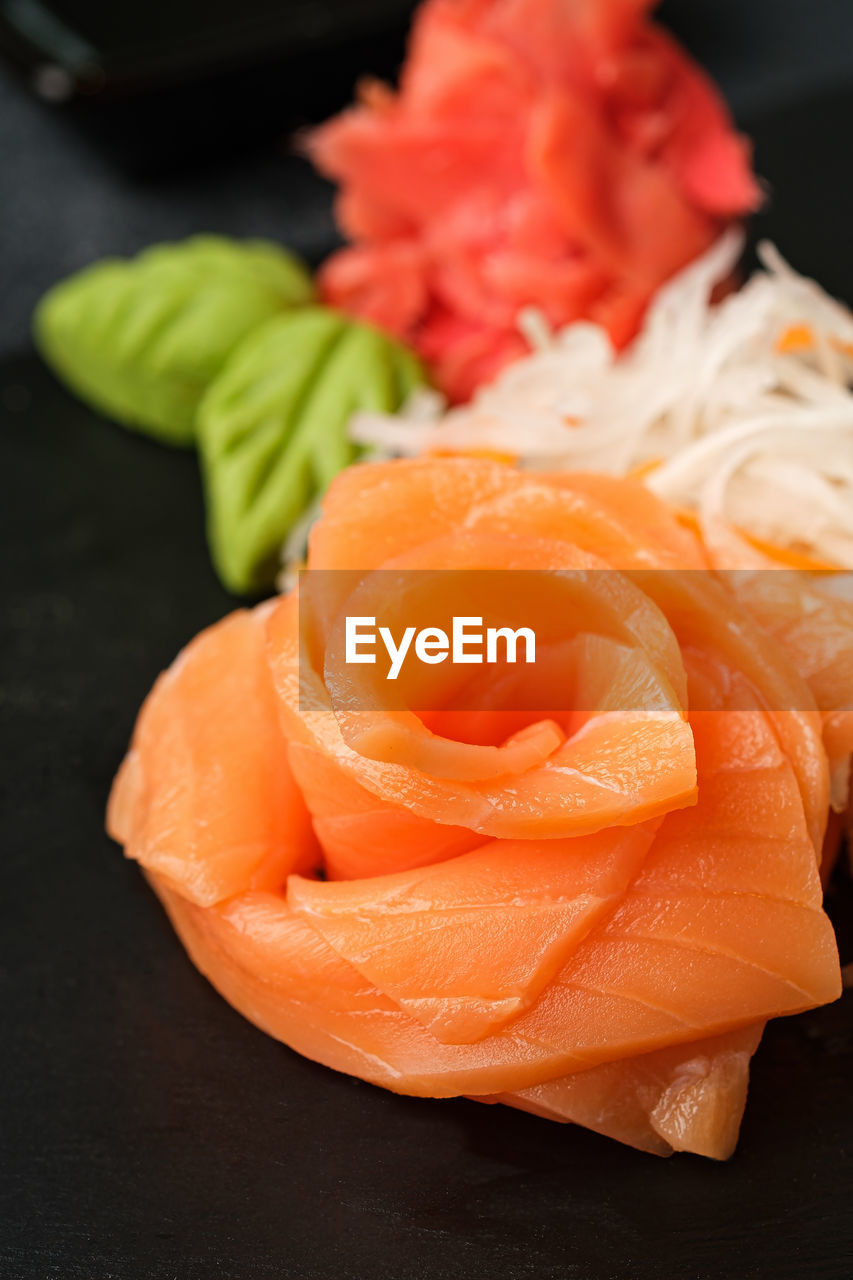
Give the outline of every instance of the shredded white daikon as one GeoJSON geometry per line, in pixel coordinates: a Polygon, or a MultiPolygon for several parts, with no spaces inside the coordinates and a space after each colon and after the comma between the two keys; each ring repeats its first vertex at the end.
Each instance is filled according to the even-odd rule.
{"type": "Polygon", "coordinates": [[[410,405],[403,416],[356,415],[351,428],[354,439],[387,455],[485,451],[513,456],[526,467],[624,474],[646,466],[645,483],[659,495],[695,511],[709,545],[719,545],[734,527],[763,540],[853,569],[853,314],[787,265],[771,244],[758,248],[764,269],[720,303],[711,302],[716,284],[729,278],[743,250],[743,235],[733,230],[660,291],[648,311],[641,333],[622,354],[616,352],[603,328],[579,322],[551,335],[539,313],[522,313],[518,324],[533,349],[531,354],[507,368],[493,383],[480,389],[470,404],[444,413],[433,392],[410,405]]]}

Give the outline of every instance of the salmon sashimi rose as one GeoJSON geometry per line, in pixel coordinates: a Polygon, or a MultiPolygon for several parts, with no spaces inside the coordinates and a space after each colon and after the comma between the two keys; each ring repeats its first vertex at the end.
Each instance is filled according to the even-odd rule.
{"type": "MultiPolygon", "coordinates": [[[[831,795],[821,710],[803,674],[709,563],[699,536],[638,481],[577,474],[537,475],[484,459],[427,458],[352,467],[333,483],[308,547],[310,571],[587,569],[584,601],[566,605],[564,640],[586,713],[450,710],[374,709],[369,730],[343,699],[327,659],[336,610],[316,613],[309,660],[300,644],[299,591],[234,614],[198,636],[151,690],[109,800],[108,830],[144,868],[192,958],[227,1000],[265,1031],[312,1059],[399,1093],[434,1097],[467,1096],[577,1123],[658,1155],[681,1149],[723,1159],[734,1149],[746,1095],[749,1063],[767,1019],[822,1005],[841,992],[833,929],[822,908],[820,860],[831,795]],[[652,713],[603,698],[625,671],[641,671],[667,694],[652,713]]],[[[364,665],[348,677],[369,695],[374,669],[364,665]]]]}

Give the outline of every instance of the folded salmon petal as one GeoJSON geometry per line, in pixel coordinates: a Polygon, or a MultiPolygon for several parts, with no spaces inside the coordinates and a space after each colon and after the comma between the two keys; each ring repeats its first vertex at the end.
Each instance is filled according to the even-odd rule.
{"type": "Polygon", "coordinates": [[[344,739],[359,755],[371,760],[407,766],[434,777],[477,783],[507,778],[544,765],[566,743],[566,735],[553,719],[540,719],[498,744],[475,744],[449,739],[428,729],[419,716],[412,712],[374,710],[347,712],[336,710],[333,698],[332,705],[344,739]]]}
{"type": "MultiPolygon", "coordinates": [[[[382,953],[368,954],[373,934],[360,940],[354,902],[375,884],[299,886],[314,907],[310,922],[291,903],[273,894],[245,893],[216,908],[199,909],[154,879],[193,955],[223,993],[262,1026],[308,1055],[398,1091],[431,1096],[514,1092],[584,1069],[716,1035],[836,998],[840,988],[838,960],[831,926],[820,908],[816,861],[794,772],[765,717],[754,711],[754,724],[708,711],[696,729],[700,777],[716,784],[701,787],[697,808],[665,818],[636,875],[616,906],[589,929],[534,1001],[505,1024],[470,1043],[446,1043],[327,942],[318,924],[363,964],[382,966],[382,953]],[[775,884],[767,888],[767,866],[751,869],[750,851],[756,831],[780,841],[775,884]],[[753,804],[771,780],[776,788],[766,812],[753,804]],[[736,753],[720,749],[720,727],[741,745],[736,753]],[[318,900],[344,904],[343,915],[317,909],[318,900]]],[[[672,1137],[699,1085],[671,1093],[658,1114],[661,1129],[672,1137]]],[[[488,861],[494,845],[482,852],[385,882],[408,887],[414,900],[418,877],[441,875],[451,880],[465,858],[488,861]]],[[[418,937],[391,913],[387,928],[415,952],[418,937]]],[[[486,970],[494,961],[487,951],[477,957],[486,970]]],[[[508,867],[510,877],[520,874],[517,856],[508,867]]],[[[434,978],[440,996],[441,970],[437,962],[434,978]]],[[[491,992],[500,1000],[509,994],[499,986],[491,992]]],[[[438,1011],[420,1006],[421,1018],[438,1011]]],[[[357,909],[372,910],[366,897],[357,909]]]]}
{"type": "MultiPolygon", "coordinates": [[[[657,603],[650,586],[666,605],[682,609],[685,598],[701,619],[724,606],[727,614],[737,613],[721,587],[711,582],[706,588],[691,575],[669,567],[658,584],[651,573],[624,574],[611,563],[574,542],[568,521],[561,537],[528,536],[482,526],[475,511],[470,524],[387,558],[378,573],[308,575],[301,588],[303,634],[309,633],[308,652],[323,675],[337,712],[346,706],[368,708],[388,702],[384,667],[378,664],[353,670],[345,660],[345,616],[383,613],[394,622],[396,612],[411,617],[426,609],[428,618],[452,619],[452,608],[471,610],[485,619],[506,617],[505,589],[515,589],[515,607],[535,630],[540,649],[572,638],[617,641],[623,652],[599,648],[591,656],[605,668],[607,684],[627,658],[636,678],[649,683],[649,698],[621,709],[683,709],[686,689],[680,646],[665,611],[657,603]],[[374,696],[377,687],[386,689],[381,699],[374,696]]],[[[582,665],[585,655],[566,652],[566,659],[582,665]]],[[[760,634],[753,625],[749,638],[754,645],[760,634]]],[[[620,705],[611,698],[604,701],[614,710],[620,705]]]]}
{"type": "Polygon", "coordinates": [[[519,483],[507,484],[493,496],[485,495],[465,510],[461,521],[467,530],[556,539],[570,539],[572,546],[595,554],[612,569],[707,570],[708,564],[699,539],[680,524],[674,512],[637,481],[594,474],[568,474],[540,475],[526,472],[519,483]]]}
{"type": "Polygon", "coordinates": [[[329,487],[322,504],[322,519],[313,527],[309,541],[309,562],[312,570],[371,570],[427,542],[453,533],[467,509],[517,483],[513,469],[500,463],[473,459],[438,459],[426,458],[402,465],[393,462],[351,467],[339,474],[329,487]],[[377,522],[376,511],[382,510],[382,520],[377,522]]]}
{"type": "Polygon", "coordinates": [[[395,1041],[406,1041],[411,1020],[335,953],[315,930],[289,910],[281,896],[263,892],[247,892],[214,907],[202,908],[171,888],[165,880],[149,872],[149,879],[194,964],[233,1007],[258,1027],[306,1057],[390,1089],[400,1085],[404,1073],[392,1061],[395,1041]]]}
{"type": "MultiPolygon", "coordinates": [[[[657,1047],[647,1035],[619,1049],[600,1046],[600,1017],[619,1009],[615,1001],[577,1011],[597,1023],[599,1044],[592,1052],[575,1037],[565,1034],[559,1047],[509,1027],[472,1044],[445,1044],[360,974],[278,895],[251,891],[211,908],[199,908],[154,875],[149,876],[193,962],[231,1004],[262,1029],[305,1056],[397,1092],[418,1096],[439,1097],[511,1091],[531,1087],[548,1078],[587,1067],[599,1061],[657,1047]]],[[[675,1020],[660,1018],[663,1045],[696,1038],[696,1033],[675,1020]]]]}
{"type": "MultiPolygon", "coordinates": [[[[177,925],[197,963],[232,1002],[265,1029],[316,1059],[402,1092],[431,1096],[512,1091],[600,1063],[684,1042],[774,1013],[791,1011],[789,984],[774,981],[754,988],[741,981],[749,966],[715,965],[713,955],[705,955],[701,972],[677,970],[685,952],[665,946],[640,954],[635,971],[657,972],[664,990],[631,990],[623,975],[629,952],[621,944],[613,965],[602,964],[601,944],[594,970],[586,966],[586,985],[557,978],[531,1008],[503,1029],[472,1045],[443,1044],[350,966],[281,900],[270,895],[246,894],[217,909],[199,910],[161,886],[177,925]],[[706,1028],[699,1024],[706,1019],[724,1019],[723,1026],[706,1028]],[[715,1006],[706,1009],[708,990],[719,996],[715,1006]],[[686,992],[671,991],[675,974],[686,992]]],[[[795,1008],[807,1003],[798,992],[795,1008]]]]}
{"type": "Polygon", "coordinates": [[[764,554],[762,558],[772,571],[732,572],[725,575],[731,591],[789,658],[808,685],[823,715],[822,735],[830,770],[830,799],[834,812],[843,812],[849,806],[851,758],[853,754],[853,576],[848,572],[810,572],[780,568],[779,562],[764,554]]]}
{"type": "Polygon", "coordinates": [[[577,1124],[647,1152],[664,1156],[680,1150],[720,1160],[728,1159],[735,1149],[748,1089],[750,1060],[760,1041],[764,1023],[759,1023],[712,1037],[613,1062],[555,1079],[519,1092],[499,1094],[474,1100],[500,1102],[551,1120],[577,1124]]]}
{"type": "Polygon", "coordinates": [[[400,809],[395,812],[383,810],[345,816],[313,819],[313,827],[323,853],[323,864],[327,880],[351,880],[403,871],[440,862],[467,852],[483,843],[483,836],[464,828],[430,824],[407,811],[400,809]],[[420,831],[419,822],[430,830],[420,831]]]}
{"type": "Polygon", "coordinates": [[[199,635],[155,684],[139,716],[131,748],[110,795],[107,823],[110,834],[124,844],[126,854],[163,878],[193,902],[208,906],[249,888],[278,889],[292,870],[307,870],[319,864],[319,852],[303,798],[288,764],[287,744],[280,727],[276,696],[265,654],[263,610],[235,613],[199,635]]]}
{"type": "Polygon", "coordinates": [[[300,665],[296,596],[277,601],[267,617],[268,650],[284,730],[288,737],[329,755],[347,776],[372,793],[427,819],[439,811],[445,824],[463,826],[492,837],[554,838],[590,834],[609,825],[627,825],[653,818],[677,806],[693,804],[696,796],[695,760],[690,727],[678,712],[640,712],[622,719],[602,718],[574,736],[543,765],[515,778],[474,783],[432,776],[408,765],[374,760],[359,754],[345,740],[323,684],[304,659],[300,665]],[[599,750],[609,733],[612,750],[602,757],[599,750]]]}
{"type": "Polygon", "coordinates": [[[709,1026],[739,1022],[732,1001],[752,1009],[755,1019],[785,1010],[791,1012],[837,998],[840,988],[835,937],[822,908],[818,869],[793,768],[780,749],[771,725],[760,712],[706,712],[693,719],[701,786],[696,809],[667,816],[637,878],[601,931],[582,944],[557,980],[573,987],[601,989],[689,1020],[691,1005],[700,1004],[709,1026]],[[765,839],[764,849],[770,857],[751,857],[753,842],[765,839]],[[668,953],[671,982],[665,980],[668,953]],[[730,748],[740,738],[739,751],[730,748]]]}
{"type": "Polygon", "coordinates": [[[469,1043],[481,1039],[511,1021],[538,996],[590,929],[617,903],[651,845],[656,823],[610,832],[582,839],[542,843],[495,841],[478,850],[418,871],[356,881],[324,883],[293,877],[288,881],[288,903],[348,962],[444,1043],[469,1043]]]}
{"type": "Polygon", "coordinates": [[[816,573],[772,567],[766,570],[730,572],[724,576],[729,590],[785,652],[813,692],[817,706],[826,714],[853,707],[853,573],[816,573]]]}
{"type": "MultiPolygon", "coordinates": [[[[327,734],[341,737],[365,770],[372,761],[392,765],[418,788],[429,777],[471,783],[493,812],[502,806],[498,779],[511,775],[515,806],[523,805],[525,819],[538,812],[544,834],[573,834],[556,826],[573,806],[591,831],[603,812],[616,821],[639,820],[693,799],[695,788],[691,735],[682,715],[686,688],[680,651],[663,615],[636,585],[601,562],[573,552],[565,543],[463,531],[450,538],[437,540],[387,562],[383,575],[364,575],[342,604],[337,618],[326,626],[323,615],[338,606],[328,603],[323,588],[301,596],[300,619],[317,614],[312,629],[318,648],[326,640],[323,681],[335,722],[327,719],[327,734]],[[525,621],[537,629],[538,673],[547,661],[550,631],[576,633],[575,642],[557,650],[548,690],[567,713],[582,710],[592,715],[578,732],[561,732],[559,713],[546,714],[497,746],[442,739],[406,706],[386,708],[388,682],[379,664],[354,668],[345,661],[343,615],[375,615],[386,601],[389,590],[388,571],[414,573],[421,597],[425,592],[423,570],[434,570],[426,581],[439,618],[449,609],[448,592],[459,591],[461,605],[479,615],[500,614],[505,583],[491,574],[459,576],[458,570],[498,569],[522,570],[527,593],[525,621]]],[[[271,652],[278,671],[288,660],[287,619],[271,622],[271,652]]],[[[484,828],[462,816],[459,820],[493,835],[511,835],[510,829],[484,828]]],[[[404,606],[416,589],[402,583],[397,593],[404,606]]],[[[418,810],[414,790],[405,803],[418,810]]],[[[446,678],[442,676],[442,698],[446,696],[446,678]]]]}
{"type": "Polygon", "coordinates": [[[483,844],[483,836],[464,827],[442,825],[380,799],[340,772],[331,758],[304,744],[291,742],[288,751],[291,769],[312,816],[314,829],[322,849],[325,872],[329,879],[357,879],[410,869],[457,856],[483,844]]]}
{"type": "Polygon", "coordinates": [[[448,458],[424,457],[403,463],[393,462],[350,468],[333,481],[323,500],[323,518],[313,528],[310,541],[311,569],[370,570],[464,528],[473,532],[561,540],[573,548],[592,553],[611,569],[657,568],[708,569],[708,561],[697,536],[682,526],[673,510],[637,481],[598,475],[538,475],[482,458],[448,458]],[[377,523],[374,512],[381,507],[384,519],[377,523]]]}
{"type": "Polygon", "coordinates": [[[676,1151],[686,1151],[719,1160],[729,1159],[736,1146],[748,1091],[750,1058],[758,1046],[763,1030],[763,1023],[756,1027],[747,1027],[718,1038],[714,1048],[706,1041],[700,1053],[684,1061],[650,1112],[651,1127],[676,1151]]]}
{"type": "MultiPolygon", "coordinates": [[[[639,569],[633,576],[665,614],[684,651],[689,651],[695,663],[699,654],[728,665],[732,696],[731,704],[721,701],[720,708],[730,715],[740,707],[751,705],[764,711],[792,766],[799,785],[808,830],[816,854],[819,858],[829,801],[829,769],[821,738],[822,722],[811,691],[787,653],[756,623],[750,611],[737,603],[720,583],[707,574],[658,573],[639,569]]],[[[758,725],[761,719],[757,716],[751,721],[758,725]]],[[[719,669],[712,679],[720,679],[719,669]]]]}

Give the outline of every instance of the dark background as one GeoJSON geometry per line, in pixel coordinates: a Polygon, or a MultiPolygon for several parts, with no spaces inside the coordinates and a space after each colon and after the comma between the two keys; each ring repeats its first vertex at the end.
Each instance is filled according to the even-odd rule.
{"type": "MultiPolygon", "coordinates": [[[[203,230],[281,238],[317,262],[335,241],[327,188],[293,152],[289,131],[346,104],[358,73],[391,73],[402,47],[403,20],[371,29],[367,37],[324,48],[320,63],[309,51],[212,80],[203,76],[187,90],[172,86],[107,106],[91,100],[60,106],[37,101],[24,87],[24,78],[0,72],[0,353],[25,347],[32,308],[40,295],[60,277],[102,255],[131,253],[151,242],[203,230]]],[[[852,196],[850,163],[853,110],[853,0],[666,0],[660,12],[722,85],[741,123],[756,134],[758,171],[770,180],[773,200],[767,226],[785,251],[810,271],[828,265],[822,280],[853,300],[853,269],[846,235],[834,237],[850,220],[852,196]]],[[[200,0],[116,0],[106,8],[127,14],[187,6],[197,12],[200,0]]],[[[383,0],[405,16],[411,0],[383,0]]],[[[312,9],[323,10],[323,0],[311,0],[312,9]]],[[[346,10],[357,0],[337,0],[346,10]]],[[[268,11],[272,0],[257,0],[268,11]]]]}
{"type": "MultiPolygon", "coordinates": [[[[853,1057],[851,1001],[772,1025],[757,1056],[740,1148],[725,1167],[687,1156],[658,1161],[584,1132],[460,1100],[440,1103],[397,1098],[303,1060],[248,1026],[192,969],[136,868],[124,861],[102,832],[104,802],[138,707],[153,678],[190,636],[233,606],[208,567],[195,459],[117,430],[66,396],[28,350],[28,317],[39,294],[60,276],[94,258],[200,230],[276,236],[317,262],[335,240],[327,187],[286,149],[288,128],[348,100],[356,66],[381,71],[394,64],[401,37],[393,31],[331,54],[321,94],[302,92],[306,77],[285,60],[251,72],[239,68],[187,95],[174,84],[145,99],[53,107],[32,97],[21,79],[0,70],[0,579],[3,625],[0,685],[3,893],[0,897],[0,1063],[2,1067],[0,1276],[14,1280],[335,1280],[742,1280],[755,1277],[845,1280],[853,1274],[853,1057]]],[[[741,122],[755,137],[758,169],[768,181],[771,202],[756,228],[834,291],[853,301],[853,189],[849,163],[853,102],[853,4],[842,0],[670,0],[662,11],[725,86],[741,122]]],[[[839,876],[829,898],[847,962],[851,959],[850,884],[839,876]]]]}

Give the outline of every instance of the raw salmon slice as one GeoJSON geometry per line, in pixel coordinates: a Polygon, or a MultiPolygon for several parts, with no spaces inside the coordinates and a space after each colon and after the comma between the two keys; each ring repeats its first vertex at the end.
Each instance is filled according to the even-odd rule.
{"type": "MultiPolygon", "coordinates": [[[[313,885],[297,911],[288,897],[251,890],[209,909],[190,902],[155,874],[154,881],[198,965],[230,1000],[271,1033],[312,1057],[397,1091],[432,1096],[515,1092],[573,1072],[696,1040],[834,999],[840,990],[837,954],[830,924],[822,911],[815,848],[809,837],[796,775],[767,720],[760,712],[707,712],[693,722],[700,776],[699,804],[665,818],[636,876],[616,906],[585,931],[537,998],[508,1022],[471,1042],[443,1041],[401,1004],[418,939],[405,931],[412,897],[396,899],[397,911],[376,909],[378,954],[365,959],[358,934],[358,913],[364,909],[364,885],[313,885]],[[338,909],[322,912],[324,894],[338,909]],[[336,939],[332,947],[318,925],[336,939]],[[369,964],[373,981],[358,966],[369,964]]],[[[489,974],[492,955],[468,957],[467,991],[493,1005],[506,997],[489,974]]],[[[505,913],[510,946],[520,955],[527,930],[538,931],[540,952],[550,964],[555,954],[542,949],[541,911],[505,913]]],[[[485,867],[497,844],[411,876],[442,873],[460,886],[459,864],[474,856],[485,867]]],[[[442,992],[439,984],[421,1015],[438,1025],[442,992]]],[[[517,900],[517,892],[508,881],[502,898],[506,906],[517,900]]],[[[424,907],[440,913],[445,903],[425,895],[424,907]]],[[[445,993],[448,1014],[454,1014],[454,998],[445,993]]],[[[499,882],[490,910],[501,903],[499,882]]]]}
{"type": "Polygon", "coordinates": [[[313,825],[323,853],[323,862],[328,879],[357,879],[408,870],[459,855],[482,845],[484,837],[466,827],[440,826],[405,809],[382,800],[339,772],[331,759],[316,749],[295,742],[290,744],[288,753],[291,768],[313,819],[313,825]]]}
{"type": "Polygon", "coordinates": [[[661,1157],[681,1150],[720,1160],[728,1159],[734,1151],[747,1096],[750,1060],[762,1036],[763,1023],[575,1073],[516,1093],[497,1094],[477,1101],[501,1102],[557,1122],[575,1123],[661,1157]]]}
{"type": "MultiPolygon", "coordinates": [[[[778,645],[782,647],[812,691],[823,716],[823,740],[830,762],[832,807],[838,813],[847,809],[850,801],[850,767],[853,754],[853,574],[846,572],[823,572],[787,571],[783,568],[776,571],[734,572],[727,576],[732,590],[778,645]]],[[[778,564],[768,550],[764,560],[772,566],[778,564]]]]}
{"type": "Polygon", "coordinates": [[[371,570],[463,528],[503,535],[555,538],[600,557],[611,567],[708,568],[708,560],[697,536],[682,525],[678,516],[637,481],[587,474],[537,476],[486,459],[426,457],[404,463],[393,462],[351,467],[335,478],[323,502],[323,518],[312,530],[309,555],[312,569],[371,570]]]}
{"type": "Polygon", "coordinates": [[[288,883],[288,903],[349,963],[444,1043],[472,1043],[508,1024],[537,998],[589,931],[618,902],[651,844],[656,824],[647,824],[577,840],[541,843],[497,841],[439,865],[396,875],[329,885],[292,876],[288,883]]]}
{"type": "Polygon", "coordinates": [[[263,610],[235,613],[197,637],[157,681],[140,713],[130,749],[112,788],[107,817],[108,832],[125,847],[125,852],[193,902],[205,907],[251,888],[278,889],[292,870],[314,868],[319,860],[305,803],[289,769],[287,744],[280,730],[275,694],[265,656],[263,610]]]}
{"type": "MultiPolygon", "coordinates": [[[[297,599],[293,595],[277,603],[268,620],[269,652],[285,733],[331,758],[346,776],[368,791],[428,819],[438,811],[443,824],[468,827],[486,836],[506,838],[543,836],[550,838],[587,834],[613,823],[626,824],[657,816],[679,803],[693,803],[696,785],[695,762],[689,727],[680,714],[640,713],[629,723],[603,717],[585,734],[574,737],[544,765],[512,779],[513,804],[507,804],[506,787],[499,779],[481,784],[428,774],[408,764],[376,760],[360,754],[346,742],[321,679],[301,662],[296,624],[297,599]]],[[[425,738],[428,732],[422,724],[420,731],[425,738]]],[[[461,756],[466,744],[457,744],[461,756]]]]}
{"type": "Polygon", "coordinates": [[[633,484],[590,477],[527,476],[486,460],[429,461],[356,468],[334,486],[312,541],[311,566],[371,571],[387,565],[557,564],[563,538],[566,565],[608,567],[596,594],[591,577],[576,588],[589,631],[554,640],[555,666],[568,662],[587,704],[582,714],[543,711],[527,725],[487,699],[472,710],[438,707],[422,718],[404,709],[396,743],[385,719],[368,755],[358,722],[348,723],[325,658],[346,593],[321,599],[308,662],[300,662],[296,595],[232,616],[200,636],[154,686],[110,798],[109,828],[146,870],[194,961],[226,998],[262,1028],[311,1058],[403,1094],[494,1099],[586,1126],[659,1154],[685,1149],[724,1159],[733,1147],[745,1095],[749,1060],[765,1020],[831,1001],[841,990],[837,949],[822,903],[819,863],[828,865],[841,819],[825,833],[829,799],[828,730],[844,740],[843,710],[814,702],[847,667],[841,626],[808,669],[784,614],[777,601],[761,627],[761,601],[738,601],[725,577],[709,576],[699,542],[665,506],[633,484]],[[623,703],[638,673],[662,694],[662,712],[633,718],[623,703]],[[493,748],[508,758],[511,771],[476,773],[493,748]],[[549,716],[559,732],[547,745],[549,716]]]}

